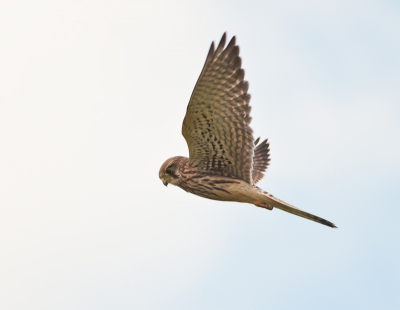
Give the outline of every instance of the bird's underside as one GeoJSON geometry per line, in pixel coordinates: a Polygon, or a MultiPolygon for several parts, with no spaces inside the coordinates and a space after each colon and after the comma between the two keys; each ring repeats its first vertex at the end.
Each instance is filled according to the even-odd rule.
{"type": "Polygon", "coordinates": [[[248,88],[248,82],[244,80],[244,71],[241,67],[241,59],[239,55],[239,48],[235,42],[234,36],[225,48],[226,33],[215,50],[212,43],[202,71],[190,99],[182,127],[182,133],[188,145],[189,151],[189,158],[177,156],[166,160],[160,169],[159,176],[165,186],[170,183],[196,195],[214,200],[250,203],[260,207],[272,210],[274,207],[282,210],[331,227],[336,227],[333,223],[297,208],[269,194],[256,186],[263,177],[270,160],[269,155],[269,145],[267,139],[260,143],[258,138],[255,142],[250,125],[251,121],[248,88]]]}

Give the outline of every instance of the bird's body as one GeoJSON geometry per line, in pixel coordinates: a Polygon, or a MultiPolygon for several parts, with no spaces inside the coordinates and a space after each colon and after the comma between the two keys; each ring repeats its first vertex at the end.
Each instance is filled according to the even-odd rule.
{"type": "Polygon", "coordinates": [[[177,156],[170,159],[167,163],[176,162],[178,167],[176,173],[180,177],[175,179],[171,178],[171,184],[175,185],[190,193],[206,198],[223,201],[235,201],[240,202],[253,203],[254,200],[251,196],[254,186],[241,180],[233,178],[226,174],[219,171],[204,171],[190,167],[189,158],[177,156]]]}
{"type": "Polygon", "coordinates": [[[239,49],[235,42],[235,36],[224,50],[226,36],[225,33],[215,51],[212,43],[203,69],[190,100],[182,128],[182,133],[186,140],[189,148],[189,158],[178,156],[166,160],[160,169],[159,176],[165,186],[170,183],[198,196],[215,200],[248,203],[271,210],[275,207],[290,213],[312,220],[331,227],[336,227],[333,223],[299,209],[278,199],[255,185],[261,180],[270,160],[269,155],[269,145],[266,139],[258,145],[259,139],[254,141],[251,129],[249,125],[251,120],[249,103],[248,84],[244,79],[244,72],[241,68],[241,60],[239,56],[239,49]]]}

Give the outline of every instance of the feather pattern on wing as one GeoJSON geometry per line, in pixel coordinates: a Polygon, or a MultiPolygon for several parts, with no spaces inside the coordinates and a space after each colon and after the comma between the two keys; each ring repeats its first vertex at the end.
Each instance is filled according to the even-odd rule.
{"type": "Polygon", "coordinates": [[[260,139],[259,137],[254,143],[256,147],[254,151],[253,164],[252,179],[253,177],[253,184],[257,184],[264,176],[264,172],[265,172],[268,166],[270,161],[269,148],[269,144],[267,139],[262,142],[259,145],[258,143],[260,139]]]}
{"type": "Polygon", "coordinates": [[[182,128],[182,133],[188,145],[190,165],[208,170],[218,170],[251,184],[253,180],[252,176],[254,149],[254,140],[252,134],[252,130],[249,125],[251,120],[250,113],[251,107],[249,106],[250,96],[247,92],[248,88],[248,82],[244,80],[244,71],[241,67],[241,59],[239,55],[239,48],[235,42],[234,36],[225,48],[226,34],[224,34],[217,48],[214,51],[214,42],[211,46],[205,64],[194,89],[188,105],[182,128]]]}

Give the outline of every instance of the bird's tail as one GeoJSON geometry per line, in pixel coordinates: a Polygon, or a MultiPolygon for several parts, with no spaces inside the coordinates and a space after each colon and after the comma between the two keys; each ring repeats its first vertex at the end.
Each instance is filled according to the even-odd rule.
{"type": "Polygon", "coordinates": [[[299,209],[283,201],[264,191],[260,189],[263,194],[263,202],[255,204],[260,207],[263,207],[269,209],[273,209],[270,207],[275,207],[282,210],[295,215],[311,220],[316,222],[333,228],[337,228],[337,226],[331,222],[312,214],[299,209]]]}

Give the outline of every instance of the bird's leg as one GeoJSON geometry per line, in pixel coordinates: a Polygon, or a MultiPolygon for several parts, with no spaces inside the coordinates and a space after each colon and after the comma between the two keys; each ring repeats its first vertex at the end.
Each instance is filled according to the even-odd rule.
{"type": "Polygon", "coordinates": [[[272,208],[274,207],[264,202],[257,201],[253,204],[259,207],[264,208],[270,210],[274,209],[272,208]]]}

